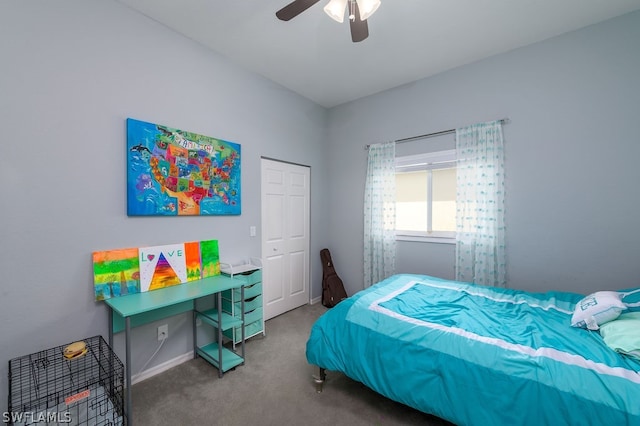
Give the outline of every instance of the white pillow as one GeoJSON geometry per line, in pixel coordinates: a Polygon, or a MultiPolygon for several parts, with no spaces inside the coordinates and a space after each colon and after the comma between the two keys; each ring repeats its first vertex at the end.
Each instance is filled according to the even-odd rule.
{"type": "Polygon", "coordinates": [[[614,320],[628,307],[621,301],[623,294],[613,291],[601,291],[588,295],[577,303],[571,321],[571,326],[585,328],[592,330],[598,330],[599,325],[614,320]]]}

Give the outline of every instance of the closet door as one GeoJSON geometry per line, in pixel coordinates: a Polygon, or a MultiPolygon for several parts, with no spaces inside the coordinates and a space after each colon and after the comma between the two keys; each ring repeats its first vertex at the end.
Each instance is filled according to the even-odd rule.
{"type": "Polygon", "coordinates": [[[310,167],[262,158],[261,163],[261,178],[262,182],[261,209],[262,234],[263,286],[264,319],[266,320],[303,305],[309,303],[310,263],[309,259],[310,241],[309,237],[310,221],[310,167]]]}

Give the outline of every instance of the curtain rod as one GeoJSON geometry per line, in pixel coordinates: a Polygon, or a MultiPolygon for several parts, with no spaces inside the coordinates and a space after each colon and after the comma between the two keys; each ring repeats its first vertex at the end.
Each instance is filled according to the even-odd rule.
{"type": "MultiPolygon", "coordinates": [[[[455,133],[456,129],[450,129],[426,134],[400,139],[394,141],[396,144],[434,137],[448,134],[455,133]]],[[[496,120],[502,124],[508,124],[511,120],[508,118],[504,118],[496,120]]],[[[370,144],[365,145],[365,150],[369,150],[370,144]]]]}

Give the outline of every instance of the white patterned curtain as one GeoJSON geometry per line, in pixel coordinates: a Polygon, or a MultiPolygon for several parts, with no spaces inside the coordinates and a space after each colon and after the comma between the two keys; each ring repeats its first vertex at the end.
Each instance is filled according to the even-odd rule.
{"type": "Polygon", "coordinates": [[[370,145],[368,152],[368,163],[364,199],[364,287],[368,287],[395,273],[396,242],[395,237],[395,142],[388,142],[379,144],[370,145]]]}
{"type": "Polygon", "coordinates": [[[504,204],[504,171],[502,123],[495,121],[456,129],[457,181],[456,218],[456,279],[483,285],[505,287],[506,283],[504,204]]]}

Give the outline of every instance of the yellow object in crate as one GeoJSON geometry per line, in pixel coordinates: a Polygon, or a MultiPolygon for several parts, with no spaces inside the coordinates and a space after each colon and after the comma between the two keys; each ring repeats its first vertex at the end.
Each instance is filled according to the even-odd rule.
{"type": "Polygon", "coordinates": [[[82,356],[87,353],[87,349],[85,341],[79,341],[71,344],[65,347],[63,351],[63,354],[66,359],[73,359],[78,358],[82,356]]]}

